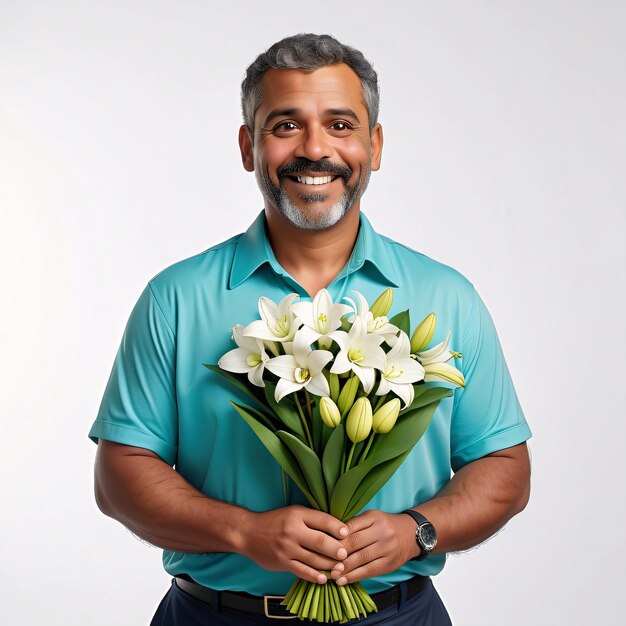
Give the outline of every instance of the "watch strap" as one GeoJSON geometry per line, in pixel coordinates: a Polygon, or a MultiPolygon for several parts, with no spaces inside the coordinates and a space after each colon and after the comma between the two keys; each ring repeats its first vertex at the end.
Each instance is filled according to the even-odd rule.
{"type": "Polygon", "coordinates": [[[430,524],[432,527],[432,523],[424,516],[418,512],[410,509],[401,512],[410,516],[415,520],[417,524],[416,535],[416,542],[420,548],[420,554],[411,560],[420,561],[425,559],[430,555],[431,550],[427,549],[422,543],[419,538],[419,527],[424,524],[430,524]]]}

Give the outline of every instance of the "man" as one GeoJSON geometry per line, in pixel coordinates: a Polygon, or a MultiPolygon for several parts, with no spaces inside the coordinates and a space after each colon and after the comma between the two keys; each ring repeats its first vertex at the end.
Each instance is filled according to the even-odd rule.
{"type": "Polygon", "coordinates": [[[377,75],[361,53],[327,36],[306,35],[286,38],[261,54],[249,68],[241,89],[244,121],[238,136],[244,168],[256,174],[265,208],[247,232],[168,268],[150,281],[131,314],[91,437],[98,442],[95,487],[99,508],[147,541],[164,548],[164,567],[175,579],[154,617],[153,625],[270,623],[286,615],[273,596],[285,594],[297,576],[321,584],[327,580],[320,570],[330,571],[340,586],[361,579],[380,609],[362,623],[443,625],[451,622],[429,578],[443,569],[446,552],[464,550],[484,540],[525,507],[529,496],[528,427],[521,412],[491,319],[471,284],[455,271],[377,234],[359,209],[371,172],[380,168],[383,136],[378,119],[377,75]],[[254,320],[259,295],[278,301],[293,291],[305,300],[326,287],[335,302],[357,289],[371,302],[386,286],[395,288],[394,310],[410,309],[414,321],[435,310],[439,323],[435,340],[450,327],[455,348],[464,354],[455,364],[465,375],[466,387],[441,403],[423,439],[363,512],[345,524],[329,515],[283,499],[280,468],[227,401],[235,393],[200,364],[217,361],[232,346],[227,328],[254,320]]]}

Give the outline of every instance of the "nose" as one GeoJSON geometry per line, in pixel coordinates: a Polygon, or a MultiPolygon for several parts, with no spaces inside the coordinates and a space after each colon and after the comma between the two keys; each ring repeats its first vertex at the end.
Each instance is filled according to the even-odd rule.
{"type": "Polygon", "coordinates": [[[324,128],[317,126],[310,126],[305,129],[301,136],[301,140],[293,156],[305,158],[311,161],[317,161],[323,158],[329,158],[333,155],[333,150],[324,128]]]}

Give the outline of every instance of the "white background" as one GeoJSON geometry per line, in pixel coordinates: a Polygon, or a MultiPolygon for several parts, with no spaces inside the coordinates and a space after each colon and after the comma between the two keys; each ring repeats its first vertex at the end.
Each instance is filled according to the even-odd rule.
{"type": "Polygon", "coordinates": [[[160,551],[138,542],[122,526],[98,513],[92,494],[92,466],[96,447],[87,439],[130,311],[147,281],[163,268],[245,229],[263,205],[253,177],[242,169],[236,140],[239,123],[239,87],[247,64],[276,40],[299,31],[327,32],[362,50],[379,71],[385,146],[382,170],[374,174],[362,206],[378,230],[462,271],[475,284],[493,315],[521,401],[533,431],[533,494],[528,508],[494,539],[471,553],[452,558],[436,582],[456,625],[621,625],[624,612],[624,495],[621,458],[624,436],[624,308],[625,218],[626,4],[617,1],[309,2],[258,2],[0,2],[0,374],[1,542],[0,620],[4,625],[146,625],[170,582],[160,566],[160,551]]]}

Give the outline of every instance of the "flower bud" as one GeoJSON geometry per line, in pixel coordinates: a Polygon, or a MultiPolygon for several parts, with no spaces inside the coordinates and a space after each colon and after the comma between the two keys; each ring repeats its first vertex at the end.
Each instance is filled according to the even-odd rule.
{"type": "Polygon", "coordinates": [[[375,433],[382,434],[388,433],[394,426],[399,415],[401,404],[399,398],[394,398],[383,405],[375,412],[372,419],[373,421],[373,429],[375,433]]]}
{"type": "Polygon", "coordinates": [[[338,400],[340,392],[340,386],[338,374],[330,373],[328,383],[329,381],[330,392],[330,396],[335,404],[338,400]]]}
{"type": "Polygon", "coordinates": [[[425,349],[431,341],[435,331],[436,325],[436,317],[435,313],[430,313],[417,327],[412,335],[410,343],[411,345],[411,353],[415,354],[425,349]]]}
{"type": "Polygon", "coordinates": [[[465,382],[463,374],[455,367],[447,363],[438,362],[430,364],[424,365],[425,374],[424,378],[425,382],[437,382],[439,381],[450,382],[460,387],[465,387],[465,382]]]}
{"type": "Polygon", "coordinates": [[[339,395],[337,403],[342,416],[345,416],[352,407],[360,381],[354,374],[345,383],[339,395]]]}
{"type": "Polygon", "coordinates": [[[366,439],[369,435],[372,429],[372,409],[371,404],[368,398],[364,396],[357,399],[349,413],[346,422],[346,431],[349,438],[353,443],[357,443],[366,439]]]}
{"type": "Polygon", "coordinates": [[[320,398],[319,405],[321,418],[325,425],[331,428],[335,428],[341,421],[341,415],[337,406],[331,398],[325,396],[320,398]]]}
{"type": "Polygon", "coordinates": [[[370,311],[374,319],[387,315],[391,308],[394,296],[392,288],[388,288],[380,294],[380,295],[370,307],[370,311]]]}

